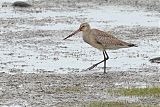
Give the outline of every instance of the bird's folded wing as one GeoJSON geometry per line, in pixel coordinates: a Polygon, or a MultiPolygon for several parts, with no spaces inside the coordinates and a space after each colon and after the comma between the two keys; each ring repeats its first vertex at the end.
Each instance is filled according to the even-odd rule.
{"type": "Polygon", "coordinates": [[[109,33],[105,32],[95,29],[94,30],[96,31],[92,32],[95,37],[96,41],[101,44],[104,45],[109,45],[107,46],[112,45],[118,46],[117,45],[123,46],[127,46],[129,44],[118,39],[109,33]]]}

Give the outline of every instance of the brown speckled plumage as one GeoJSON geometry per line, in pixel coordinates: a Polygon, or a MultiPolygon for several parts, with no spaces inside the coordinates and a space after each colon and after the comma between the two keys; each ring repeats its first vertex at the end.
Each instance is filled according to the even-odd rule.
{"type": "Polygon", "coordinates": [[[110,33],[106,32],[96,29],[91,29],[91,31],[90,35],[92,35],[95,39],[97,43],[102,45],[103,46],[103,50],[109,49],[113,49],[126,48],[130,47],[131,44],[118,39],[115,37],[110,33]]]}

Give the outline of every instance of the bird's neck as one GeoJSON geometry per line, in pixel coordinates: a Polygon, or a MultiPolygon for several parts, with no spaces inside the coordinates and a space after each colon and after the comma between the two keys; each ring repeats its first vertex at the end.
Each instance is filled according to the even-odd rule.
{"type": "Polygon", "coordinates": [[[88,31],[83,31],[83,39],[86,43],[90,44],[90,30],[86,30],[88,31]]]}
{"type": "Polygon", "coordinates": [[[89,34],[91,30],[92,29],[85,29],[87,30],[83,31],[83,34],[89,34]]]}

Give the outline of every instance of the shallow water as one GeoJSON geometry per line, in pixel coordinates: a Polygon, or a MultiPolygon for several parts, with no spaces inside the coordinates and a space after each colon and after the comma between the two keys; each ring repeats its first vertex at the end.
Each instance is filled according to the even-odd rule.
{"type": "MultiPolygon", "coordinates": [[[[1,71],[17,72],[41,72],[45,71],[52,72],[54,71],[60,73],[65,73],[73,71],[82,71],[90,66],[95,63],[103,59],[102,53],[99,50],[95,49],[81,41],[76,40],[74,41],[65,41],[61,44],[56,45],[52,44],[23,44],[25,45],[19,44],[15,45],[11,44],[1,43],[1,51],[0,49],[1,62],[0,67],[1,65],[1,71]],[[65,47],[67,44],[67,48],[56,48],[59,47],[65,47]]],[[[130,48],[126,49],[123,49],[108,51],[108,56],[109,54],[110,58],[107,62],[107,71],[114,71],[112,70],[119,71],[134,71],[137,69],[139,69],[151,67],[159,67],[159,65],[157,64],[153,64],[149,62],[149,59],[159,54],[160,51],[158,47],[160,46],[159,42],[154,41],[142,40],[141,39],[141,43],[139,47],[130,48]]],[[[103,63],[96,68],[92,71],[98,71],[103,72],[103,69],[100,67],[103,67],[103,63]]],[[[43,37],[43,42],[45,39],[45,37],[44,39],[43,37]]],[[[73,40],[76,38],[72,38],[73,40]]],[[[58,42],[59,40],[55,41],[58,42]]],[[[52,38],[49,39],[52,40],[52,38]]]]}
{"type": "MultiPolygon", "coordinates": [[[[158,41],[156,42],[144,40],[141,40],[141,43],[139,47],[125,49],[121,49],[117,50],[107,51],[110,58],[107,63],[107,71],[114,71],[112,70],[119,71],[129,71],[127,70],[133,71],[131,70],[135,71],[137,69],[150,67],[152,66],[159,67],[159,65],[157,64],[151,64],[149,61],[149,59],[155,55],[159,55],[160,50],[159,49],[160,43],[158,41]]],[[[84,43],[80,43],[74,42],[72,45],[72,43],[67,46],[67,50],[66,48],[63,52],[65,51],[67,52],[69,51],[70,53],[75,52],[75,54],[79,51],[83,55],[77,58],[76,59],[76,54],[74,58],[58,58],[61,60],[54,61],[58,64],[60,64],[59,67],[62,67],[62,63],[64,68],[66,67],[75,68],[73,69],[75,71],[74,69],[77,69],[80,71],[87,68],[93,64],[104,59],[103,58],[102,52],[98,51],[100,50],[95,49],[88,45],[84,43]],[[73,63],[74,62],[76,63],[73,63]]],[[[100,70],[96,70],[101,72],[104,70],[102,69],[100,70]]],[[[99,66],[103,67],[103,64],[99,65],[99,66]]],[[[137,40],[136,42],[138,42],[137,40]]],[[[95,69],[97,69],[96,67],[95,69]]],[[[77,54],[78,56],[78,53],[77,54]]]]}
{"type": "Polygon", "coordinates": [[[7,105],[1,107],[23,107],[19,105],[14,105],[6,106],[7,105]]]}
{"type": "MultiPolygon", "coordinates": [[[[4,42],[5,41],[0,42],[0,54],[1,58],[0,69],[1,71],[16,72],[39,72],[48,71],[61,73],[65,73],[73,71],[82,71],[90,66],[95,63],[103,59],[102,53],[98,50],[93,48],[82,41],[82,39],[76,38],[74,37],[70,39],[74,41],[62,41],[63,38],[59,38],[54,40],[52,37],[48,37],[44,38],[30,38],[29,40],[36,41],[39,39],[42,41],[48,40],[54,44],[36,44],[32,43],[24,44],[19,44],[4,42]],[[61,42],[61,43],[55,45],[54,42],[61,42]],[[60,47],[68,47],[66,48],[58,48],[60,47]]],[[[9,20],[10,18],[18,20],[16,24],[12,26],[6,27],[2,24],[0,27],[2,33],[12,31],[17,32],[15,31],[32,30],[76,30],[79,26],[80,22],[86,21],[90,23],[94,27],[102,29],[111,28],[122,25],[133,26],[138,25],[142,26],[155,27],[159,27],[159,17],[157,16],[158,12],[146,12],[142,10],[138,10],[130,7],[104,6],[102,7],[97,7],[90,9],[72,11],[68,12],[45,10],[39,13],[31,12],[30,13],[21,11],[17,11],[10,7],[2,8],[0,11],[0,16],[1,20],[4,19],[9,20]],[[54,19],[53,23],[44,22],[44,25],[38,25],[35,23],[26,23],[30,20],[40,20],[42,19],[54,19]],[[20,19],[25,19],[24,23],[20,22],[20,19]],[[71,21],[73,23],[67,23],[67,21],[71,21]],[[55,21],[59,19],[61,21],[55,21]]],[[[107,51],[110,57],[107,63],[107,70],[110,71],[116,70],[117,71],[125,71],[139,69],[149,67],[159,67],[159,64],[150,64],[149,59],[159,55],[160,49],[160,45],[159,40],[155,41],[147,39],[137,40],[134,42],[139,45],[138,47],[126,49],[115,50],[111,51],[107,51]]],[[[97,67],[92,71],[98,71],[103,72],[103,69],[99,67],[104,65],[102,64],[97,67]]]]}
{"type": "Polygon", "coordinates": [[[115,6],[104,6],[100,7],[96,7],[91,9],[89,8],[70,11],[57,11],[47,10],[39,8],[34,8],[31,10],[35,10],[39,12],[31,12],[24,11],[20,9],[9,7],[5,7],[0,9],[0,18],[3,19],[11,19],[16,18],[17,20],[16,27],[10,27],[9,29],[5,28],[4,30],[2,24],[0,27],[2,30],[1,32],[6,30],[9,31],[13,31],[29,29],[31,30],[33,29],[40,30],[38,29],[45,30],[74,30],[79,27],[79,24],[85,21],[85,22],[89,22],[92,26],[97,28],[106,29],[106,27],[113,27],[122,25],[131,26],[139,25],[142,26],[156,27],[160,27],[160,19],[158,16],[159,12],[147,12],[143,10],[139,10],[128,6],[124,7],[120,6],[119,7],[115,6]],[[36,24],[36,20],[40,20],[42,19],[51,20],[55,20],[50,23],[48,22],[44,22],[44,25],[40,25],[36,24]],[[35,21],[31,24],[27,23],[31,20],[35,21]],[[21,21],[23,18],[24,22],[22,23],[21,21]]]}

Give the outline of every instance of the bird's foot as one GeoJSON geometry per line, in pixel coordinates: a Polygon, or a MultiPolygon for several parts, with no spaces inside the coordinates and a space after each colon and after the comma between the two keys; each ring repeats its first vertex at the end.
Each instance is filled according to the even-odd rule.
{"type": "Polygon", "coordinates": [[[106,67],[104,67],[104,74],[106,74],[106,67]]]}
{"type": "Polygon", "coordinates": [[[107,74],[105,70],[103,74],[107,74]]]}
{"type": "Polygon", "coordinates": [[[85,70],[90,70],[97,66],[99,64],[95,64],[90,67],[85,70]]]}

